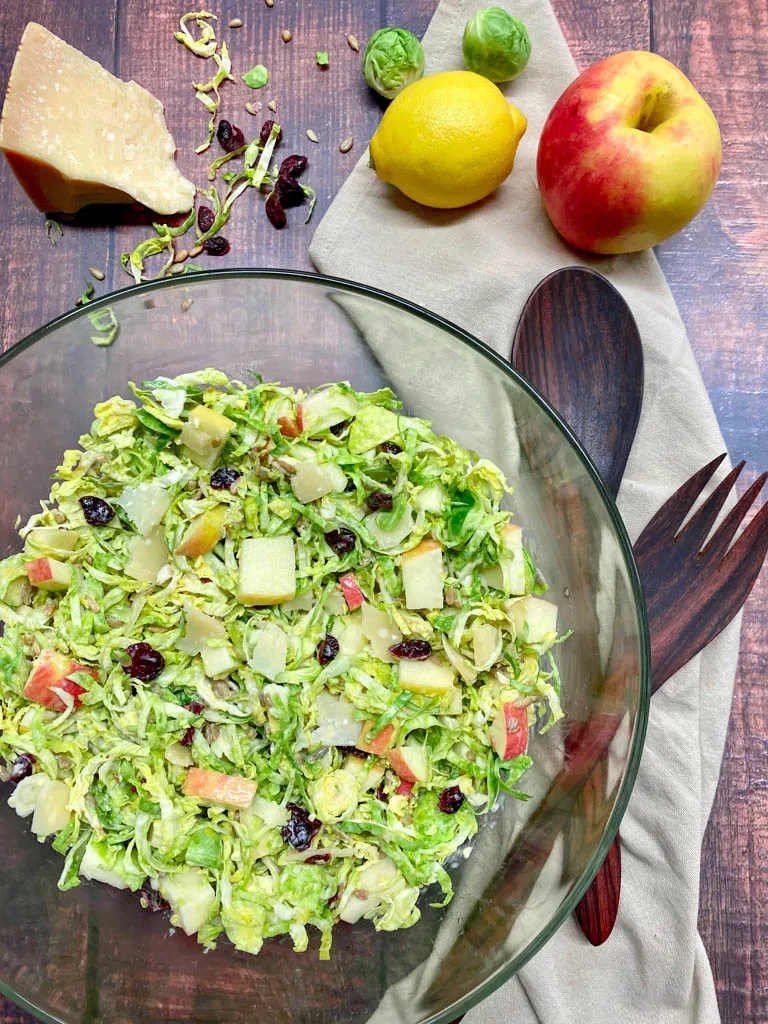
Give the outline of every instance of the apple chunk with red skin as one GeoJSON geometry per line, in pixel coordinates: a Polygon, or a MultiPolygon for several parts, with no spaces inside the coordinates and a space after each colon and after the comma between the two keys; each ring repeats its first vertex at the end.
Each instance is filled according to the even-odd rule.
{"type": "Polygon", "coordinates": [[[40,589],[51,591],[66,591],[71,583],[71,569],[69,565],[50,557],[42,557],[26,563],[25,570],[30,584],[40,589]]]}
{"type": "Polygon", "coordinates": [[[80,707],[80,696],[87,691],[85,687],[68,677],[78,672],[88,672],[96,681],[98,677],[97,672],[58,652],[52,651],[43,651],[35,661],[24,689],[25,698],[46,708],[59,712],[66,710],[66,704],[54,690],[61,690],[73,696],[75,709],[80,707]]]}
{"type": "Polygon", "coordinates": [[[367,720],[362,723],[360,734],[356,744],[357,749],[380,756],[386,755],[391,745],[395,730],[394,725],[390,724],[387,725],[368,743],[365,738],[374,724],[372,720],[367,720]]]}
{"type": "Polygon", "coordinates": [[[229,775],[206,769],[190,768],[181,791],[186,795],[194,797],[206,803],[212,803],[235,809],[248,809],[252,803],[257,789],[256,782],[240,776],[229,775]]]}
{"type": "Polygon", "coordinates": [[[224,536],[224,522],[227,512],[227,506],[220,505],[201,514],[193,519],[176,551],[177,555],[185,556],[191,558],[197,558],[211,551],[224,536]]]}
{"type": "Polygon", "coordinates": [[[681,230],[705,205],[718,178],[721,162],[721,143],[718,124],[708,105],[681,71],[659,55],[647,52],[627,52],[612,55],[584,71],[561,95],[549,115],[543,129],[538,149],[537,178],[543,204],[556,230],[575,248],[602,254],[619,254],[647,249],[681,230]]]}
{"type": "Polygon", "coordinates": [[[507,701],[499,708],[488,733],[491,744],[494,750],[502,760],[510,760],[524,753],[527,747],[528,739],[528,715],[527,708],[518,708],[513,701],[507,701]]]}
{"type": "Polygon", "coordinates": [[[407,783],[426,782],[429,776],[429,766],[426,754],[422,747],[404,745],[391,750],[387,756],[390,764],[402,781],[407,783]]]}

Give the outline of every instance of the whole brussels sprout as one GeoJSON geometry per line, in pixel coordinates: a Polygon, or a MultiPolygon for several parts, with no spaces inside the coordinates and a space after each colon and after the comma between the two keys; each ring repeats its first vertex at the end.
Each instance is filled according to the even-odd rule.
{"type": "Polygon", "coordinates": [[[463,51],[465,63],[468,69],[497,83],[507,81],[517,76],[527,65],[531,50],[530,38],[523,23],[500,7],[495,6],[477,12],[466,24],[463,37],[463,51]]]}
{"type": "Polygon", "coordinates": [[[397,28],[382,28],[374,33],[367,45],[364,53],[362,66],[365,79],[369,86],[387,99],[391,99],[407,86],[421,78],[424,72],[424,51],[418,39],[408,30],[397,28]]]}

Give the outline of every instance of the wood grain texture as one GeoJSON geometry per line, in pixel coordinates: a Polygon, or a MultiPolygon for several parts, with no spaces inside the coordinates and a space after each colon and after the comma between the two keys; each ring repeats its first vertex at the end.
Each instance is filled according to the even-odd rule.
{"type": "MultiPolygon", "coordinates": [[[[551,0],[580,66],[622,49],[651,47],[682,66],[712,105],[724,134],[724,167],[711,204],[689,228],[660,247],[659,256],[677,300],[732,456],[747,459],[755,474],[768,463],[768,361],[764,339],[768,334],[768,211],[765,200],[768,147],[764,128],[768,114],[768,8],[763,0],[628,0],[622,3],[595,3],[590,0],[551,0]]],[[[768,713],[768,574],[764,571],[746,607],[742,635],[742,652],[721,784],[706,838],[702,871],[701,931],[712,962],[725,1023],[768,1021],[768,753],[765,736],[768,713]]],[[[245,27],[226,33],[238,64],[262,60],[273,76],[261,99],[275,98],[286,130],[286,151],[304,151],[313,161],[306,178],[317,190],[319,218],[375,128],[381,107],[359,78],[360,57],[345,45],[348,31],[362,42],[382,23],[401,24],[420,34],[426,27],[437,0],[277,0],[270,11],[261,0],[225,0],[216,8],[222,25],[239,16],[245,27]],[[313,63],[317,48],[331,52],[330,71],[321,73],[313,63]],[[338,142],[351,133],[357,141],[350,154],[338,153],[338,142]],[[291,28],[294,39],[287,47],[278,40],[281,28],[291,28]],[[322,142],[313,146],[303,132],[314,129],[322,142]]],[[[37,19],[124,77],[134,77],[166,102],[169,125],[179,144],[181,166],[204,186],[206,161],[190,153],[205,133],[205,116],[187,84],[200,76],[201,61],[174,49],[171,33],[185,6],[166,1],[108,0],[96,6],[81,0],[5,0],[0,6],[0,85],[3,89],[24,23],[37,19]]],[[[145,229],[134,214],[112,229],[92,223],[69,229],[55,250],[45,240],[42,217],[34,211],[3,165],[0,169],[0,193],[6,201],[0,231],[0,341],[4,349],[69,306],[82,290],[89,265],[106,270],[105,290],[130,283],[119,268],[119,253],[142,239],[145,229]]],[[[287,230],[274,233],[259,210],[240,210],[232,220],[230,257],[199,261],[211,266],[261,265],[309,268],[308,245],[312,230],[295,213],[287,230]]],[[[243,109],[246,89],[231,82],[222,89],[223,112],[245,129],[252,119],[243,109]]],[[[1,1024],[30,1024],[30,1017],[0,999],[1,1024]]]]}

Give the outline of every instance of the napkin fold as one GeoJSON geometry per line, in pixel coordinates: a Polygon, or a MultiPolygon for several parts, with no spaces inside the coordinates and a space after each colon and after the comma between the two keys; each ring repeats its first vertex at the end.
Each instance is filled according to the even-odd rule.
{"type": "MultiPolygon", "coordinates": [[[[535,173],[536,145],[548,111],[576,73],[576,67],[547,0],[518,0],[514,12],[527,24],[534,48],[526,73],[502,89],[509,100],[522,109],[530,121],[512,175],[489,200],[460,211],[428,211],[377,179],[364,154],[316,231],[310,251],[318,270],[377,286],[421,304],[462,326],[506,357],[525,299],[543,277],[561,267],[579,263],[599,270],[620,290],[632,309],[643,340],[645,359],[645,397],[639,428],[617,502],[633,541],[661,503],[694,471],[724,450],[724,443],[672,295],[653,253],[587,260],[568,249],[550,225],[537,192],[535,173]]],[[[512,979],[467,1015],[466,1024],[570,1022],[574,1024],[706,1024],[720,1020],[711,970],[697,928],[701,842],[714,797],[725,740],[739,647],[740,618],[654,696],[642,764],[622,827],[623,888],[618,922],[609,942],[594,950],[572,920],[512,979]]],[[[485,3],[480,0],[442,0],[424,39],[428,73],[463,67],[461,40],[465,20],[485,3]]],[[[400,1016],[394,1003],[387,1019],[400,1016]]]]}

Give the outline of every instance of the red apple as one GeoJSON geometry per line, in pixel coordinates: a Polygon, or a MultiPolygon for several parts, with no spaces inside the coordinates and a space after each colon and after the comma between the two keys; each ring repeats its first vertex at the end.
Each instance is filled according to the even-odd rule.
{"type": "Polygon", "coordinates": [[[354,573],[349,573],[339,579],[339,584],[348,607],[352,611],[360,607],[364,602],[364,596],[354,573]]]}
{"type": "Polygon", "coordinates": [[[218,804],[235,809],[248,809],[252,804],[257,787],[255,782],[240,776],[228,775],[211,770],[196,768],[190,768],[181,791],[186,795],[194,797],[204,802],[218,804]]]}
{"type": "Polygon", "coordinates": [[[490,727],[488,735],[492,746],[494,750],[502,760],[510,760],[524,753],[527,747],[528,737],[528,723],[527,708],[518,708],[513,701],[506,701],[500,707],[490,727]]]}
{"type": "Polygon", "coordinates": [[[356,744],[357,749],[380,756],[385,755],[391,745],[395,729],[394,725],[388,724],[368,743],[364,739],[374,724],[372,720],[367,720],[362,723],[360,734],[356,744]]]}
{"type": "Polygon", "coordinates": [[[95,679],[99,678],[96,671],[81,664],[63,654],[53,651],[43,651],[35,661],[24,689],[24,695],[26,699],[57,712],[66,711],[66,704],[54,690],[59,689],[71,694],[74,698],[75,710],[80,706],[79,696],[86,692],[86,688],[68,677],[77,672],[87,672],[95,679]]]}
{"type": "Polygon", "coordinates": [[[415,783],[428,781],[429,773],[429,766],[426,754],[422,747],[414,746],[402,746],[392,749],[387,756],[390,764],[403,782],[415,783]]]}
{"type": "Polygon", "coordinates": [[[62,591],[67,590],[71,581],[71,569],[68,564],[49,557],[41,557],[25,563],[25,570],[30,583],[34,586],[49,591],[62,591]]]}
{"type": "Polygon", "coordinates": [[[402,795],[407,797],[411,796],[415,783],[402,780],[395,791],[395,795],[402,795]]]}
{"type": "Polygon", "coordinates": [[[537,169],[539,190],[550,220],[566,241],[578,249],[606,255],[644,250],[681,230],[705,205],[717,180],[721,163],[720,131],[712,111],[683,73],[661,56],[647,52],[623,52],[604,59],[581,74],[560,97],[547,118],[539,143],[537,169]]]}

